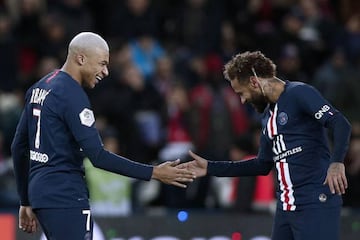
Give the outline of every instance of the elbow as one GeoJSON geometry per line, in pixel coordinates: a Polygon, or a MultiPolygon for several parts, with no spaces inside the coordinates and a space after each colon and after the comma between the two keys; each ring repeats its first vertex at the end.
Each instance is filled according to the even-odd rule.
{"type": "Polygon", "coordinates": [[[15,139],[12,143],[10,148],[13,161],[15,162],[19,161],[24,158],[27,154],[28,149],[26,145],[24,144],[19,144],[15,139]]]}
{"type": "Polygon", "coordinates": [[[11,143],[11,148],[10,148],[12,156],[13,155],[14,155],[16,147],[15,147],[14,143],[12,145],[11,143]]]}
{"type": "Polygon", "coordinates": [[[270,172],[270,170],[264,170],[260,172],[259,175],[263,176],[267,176],[270,172]]]}
{"type": "Polygon", "coordinates": [[[266,176],[269,174],[273,167],[273,164],[271,163],[267,163],[265,167],[261,168],[261,170],[259,174],[259,175],[266,176]]]}
{"type": "Polygon", "coordinates": [[[100,168],[99,161],[98,162],[95,158],[94,160],[91,158],[89,158],[90,161],[93,166],[93,167],[98,168],[100,168]]]}
{"type": "Polygon", "coordinates": [[[92,165],[96,168],[101,168],[101,161],[98,160],[101,158],[93,157],[88,157],[92,165]]]}
{"type": "Polygon", "coordinates": [[[13,155],[16,153],[16,149],[18,148],[17,145],[19,144],[16,143],[16,139],[15,137],[12,143],[10,148],[12,156],[13,155]]]}
{"type": "Polygon", "coordinates": [[[86,154],[93,166],[97,168],[102,168],[102,163],[101,165],[102,161],[100,159],[104,158],[100,155],[103,153],[104,149],[98,149],[90,151],[85,151],[88,153],[86,154]]]}

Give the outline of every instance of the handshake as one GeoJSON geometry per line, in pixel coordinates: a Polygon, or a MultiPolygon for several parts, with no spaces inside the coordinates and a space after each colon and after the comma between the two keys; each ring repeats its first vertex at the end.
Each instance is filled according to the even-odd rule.
{"type": "Polygon", "coordinates": [[[175,161],[168,161],[153,167],[152,179],[156,179],[166,184],[172,185],[180,187],[185,188],[187,187],[186,183],[193,182],[195,178],[205,176],[207,172],[207,160],[194,153],[191,151],[189,151],[190,156],[194,159],[192,161],[186,162],[181,163],[180,158],[175,161]]]}

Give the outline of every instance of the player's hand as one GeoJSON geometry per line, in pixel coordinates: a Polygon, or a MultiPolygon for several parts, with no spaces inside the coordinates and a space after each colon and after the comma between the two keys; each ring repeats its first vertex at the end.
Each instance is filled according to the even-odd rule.
{"type": "Polygon", "coordinates": [[[36,232],[38,227],[38,223],[37,219],[30,206],[20,206],[19,213],[19,228],[23,231],[27,233],[32,233],[36,232]]]}
{"type": "Polygon", "coordinates": [[[192,182],[195,178],[196,177],[194,173],[187,169],[183,168],[178,168],[177,166],[180,162],[179,158],[178,160],[165,162],[154,167],[152,178],[155,179],[159,180],[164,183],[167,184],[174,185],[180,187],[185,188],[188,186],[187,185],[183,183],[192,182]]]}
{"type": "Polygon", "coordinates": [[[343,163],[337,162],[333,162],[335,163],[331,163],[329,167],[327,172],[327,176],[324,182],[324,184],[328,184],[331,192],[333,194],[337,194],[342,195],[340,194],[345,194],[345,190],[346,190],[348,186],[347,179],[345,173],[345,167],[343,163]]]}
{"type": "Polygon", "coordinates": [[[179,168],[184,168],[189,170],[190,171],[195,173],[196,177],[201,177],[206,175],[207,174],[207,170],[208,162],[207,160],[194,153],[191,151],[189,151],[190,156],[195,160],[184,163],[178,165],[179,168]]]}

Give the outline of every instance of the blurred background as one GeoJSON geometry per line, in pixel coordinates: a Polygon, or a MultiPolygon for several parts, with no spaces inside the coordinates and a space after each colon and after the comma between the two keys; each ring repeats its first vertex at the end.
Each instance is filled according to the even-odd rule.
{"type": "MultiPolygon", "coordinates": [[[[344,197],[344,216],[354,216],[359,219],[360,195],[360,1],[353,0],[128,0],[0,0],[0,212],[7,214],[17,214],[18,201],[12,169],[10,146],[23,105],[23,98],[27,88],[44,75],[56,68],[60,68],[66,57],[67,44],[74,35],[83,31],[95,31],[108,41],[110,48],[110,76],[88,92],[97,120],[97,125],[106,149],[140,162],[154,164],[179,158],[186,161],[188,149],[192,149],[207,158],[217,160],[241,160],[257,153],[260,130],[260,116],[249,107],[242,104],[222,75],[223,64],[238,52],[260,50],[277,64],[278,77],[285,80],[306,82],[318,88],[324,96],[350,120],[354,127],[349,152],[346,160],[349,188],[344,197]]],[[[207,177],[198,179],[185,190],[162,184],[156,181],[143,182],[112,174],[92,167],[89,161],[85,161],[86,172],[94,215],[100,218],[173,213],[181,209],[203,213],[233,213],[249,216],[273,214],[276,184],[273,173],[264,177],[218,178],[207,177]]],[[[352,223],[352,230],[360,234],[360,219],[352,223]]]]}

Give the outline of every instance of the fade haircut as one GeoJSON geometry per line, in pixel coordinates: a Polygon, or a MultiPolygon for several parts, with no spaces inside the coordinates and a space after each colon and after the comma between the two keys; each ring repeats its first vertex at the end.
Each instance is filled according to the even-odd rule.
{"type": "Polygon", "coordinates": [[[231,81],[235,79],[241,83],[245,83],[249,81],[249,77],[255,75],[254,70],[258,77],[267,78],[276,77],[276,66],[271,59],[267,58],[264,54],[259,51],[252,52],[246,51],[247,52],[237,54],[230,60],[225,64],[223,73],[225,78],[229,81],[231,81]]]}
{"type": "Polygon", "coordinates": [[[78,34],[71,40],[71,41],[69,45],[68,50],[69,53],[73,53],[86,52],[94,49],[95,48],[103,49],[104,50],[109,51],[109,48],[107,42],[99,35],[95,33],[91,32],[82,32],[78,34]]]}

